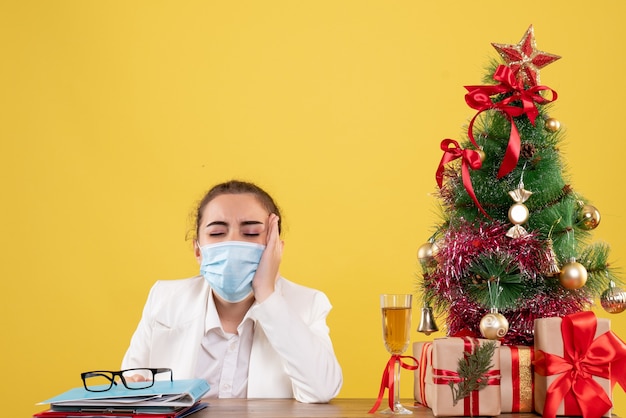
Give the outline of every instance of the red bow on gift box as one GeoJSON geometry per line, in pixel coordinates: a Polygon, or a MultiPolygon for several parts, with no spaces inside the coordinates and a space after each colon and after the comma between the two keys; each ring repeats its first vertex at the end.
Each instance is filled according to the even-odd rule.
{"type": "Polygon", "coordinates": [[[599,418],[612,408],[612,403],[607,393],[592,377],[596,376],[611,380],[611,389],[617,383],[626,390],[626,344],[610,330],[595,339],[597,320],[594,312],[586,311],[563,317],[561,325],[564,353],[563,357],[538,350],[534,363],[536,373],[545,376],[558,375],[547,390],[543,416],[549,418],[555,417],[560,403],[564,401],[566,415],[581,415],[585,418],[599,418]]]}

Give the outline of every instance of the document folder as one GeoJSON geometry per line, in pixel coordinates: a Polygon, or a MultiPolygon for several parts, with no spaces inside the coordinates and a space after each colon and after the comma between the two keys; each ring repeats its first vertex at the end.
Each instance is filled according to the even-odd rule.
{"type": "Polygon", "coordinates": [[[32,418],[183,418],[207,407],[208,403],[198,402],[190,407],[181,407],[169,412],[153,412],[155,413],[127,411],[116,409],[95,409],[92,411],[56,411],[51,409],[37,413],[32,418]]]}
{"type": "Polygon", "coordinates": [[[37,404],[50,404],[52,410],[61,411],[79,411],[91,408],[121,409],[148,412],[171,411],[177,408],[194,406],[209,390],[209,386],[205,379],[186,379],[188,380],[156,381],[152,387],[138,390],[130,390],[119,384],[104,392],[90,392],[82,387],[74,388],[37,404]]]}

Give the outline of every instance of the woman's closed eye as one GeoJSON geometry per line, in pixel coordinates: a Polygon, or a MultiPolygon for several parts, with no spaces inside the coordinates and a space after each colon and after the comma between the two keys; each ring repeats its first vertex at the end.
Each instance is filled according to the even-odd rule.
{"type": "Polygon", "coordinates": [[[211,222],[211,223],[207,225],[206,232],[210,237],[217,237],[225,235],[228,231],[228,225],[227,225],[223,222],[211,222]]]}
{"type": "Polygon", "coordinates": [[[241,228],[241,235],[248,237],[256,237],[260,235],[264,231],[265,227],[264,223],[253,221],[242,223],[241,228]]]}
{"type": "Polygon", "coordinates": [[[260,235],[262,231],[262,228],[258,228],[250,230],[251,229],[246,229],[244,228],[241,232],[242,235],[248,237],[255,237],[260,235]]]}

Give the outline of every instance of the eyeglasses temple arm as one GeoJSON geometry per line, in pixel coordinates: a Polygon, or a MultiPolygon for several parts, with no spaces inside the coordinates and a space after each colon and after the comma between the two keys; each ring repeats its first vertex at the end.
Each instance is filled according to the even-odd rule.
{"type": "Polygon", "coordinates": [[[154,374],[156,375],[156,374],[169,372],[170,374],[170,381],[174,382],[173,381],[173,372],[171,368],[158,368],[154,370],[154,374]]]}

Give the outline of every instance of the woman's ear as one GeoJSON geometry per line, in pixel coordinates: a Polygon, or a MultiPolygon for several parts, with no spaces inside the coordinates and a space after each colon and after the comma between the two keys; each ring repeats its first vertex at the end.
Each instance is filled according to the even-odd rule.
{"type": "Polygon", "coordinates": [[[193,246],[194,244],[194,254],[199,264],[201,263],[202,259],[202,257],[198,241],[194,241],[193,246]]]}

